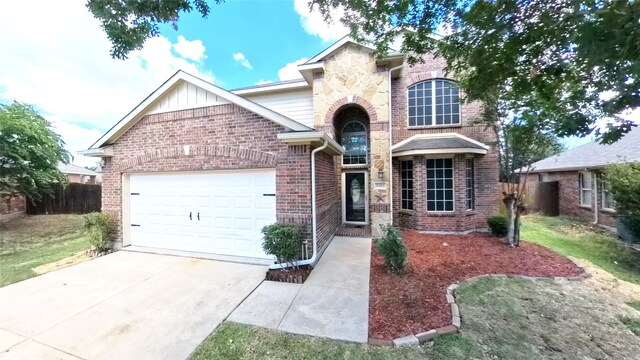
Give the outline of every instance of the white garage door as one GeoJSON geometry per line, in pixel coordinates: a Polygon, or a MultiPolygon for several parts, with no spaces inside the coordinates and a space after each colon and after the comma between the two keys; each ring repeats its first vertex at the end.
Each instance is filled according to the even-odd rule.
{"type": "Polygon", "coordinates": [[[130,233],[131,245],[158,248],[257,258],[272,258],[263,252],[261,227],[276,222],[275,180],[275,169],[255,169],[253,170],[223,171],[192,173],[144,174],[130,176],[130,233]]]}

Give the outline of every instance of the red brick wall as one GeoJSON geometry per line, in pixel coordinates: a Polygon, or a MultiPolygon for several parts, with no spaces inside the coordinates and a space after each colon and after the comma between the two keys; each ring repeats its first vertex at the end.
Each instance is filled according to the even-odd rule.
{"type": "MultiPolygon", "coordinates": [[[[565,216],[572,217],[585,222],[593,222],[595,218],[594,212],[595,200],[597,195],[598,211],[599,209],[598,220],[599,224],[611,227],[615,227],[615,214],[602,209],[602,201],[600,190],[600,179],[598,178],[597,183],[592,180],[592,203],[590,207],[580,205],[580,196],[579,171],[564,171],[562,172],[551,172],[547,173],[547,181],[558,181],[559,185],[559,211],[561,216],[565,216]],[[596,193],[596,186],[599,188],[596,193]]],[[[528,182],[534,184],[539,181],[539,174],[528,174],[528,182]]]]}
{"type": "Polygon", "coordinates": [[[438,78],[456,79],[443,73],[446,62],[442,59],[425,56],[425,63],[403,67],[401,78],[392,80],[392,109],[393,143],[395,144],[417,134],[426,134],[455,132],[481,142],[491,147],[487,155],[475,155],[475,187],[476,211],[466,211],[464,200],[465,155],[457,155],[454,160],[456,212],[449,214],[426,213],[426,158],[422,156],[414,157],[414,212],[400,211],[400,172],[398,159],[393,160],[393,195],[394,223],[399,226],[424,231],[462,232],[486,227],[486,217],[497,214],[499,210],[496,199],[498,188],[499,162],[496,133],[480,125],[473,125],[472,121],[481,117],[482,105],[478,102],[461,105],[461,124],[453,125],[409,128],[407,118],[407,88],[418,82],[438,78]],[[436,76],[432,76],[432,71],[436,71],[436,76]]]}
{"type": "Polygon", "coordinates": [[[424,134],[450,132],[456,132],[468,137],[484,143],[490,145],[494,144],[497,139],[495,134],[492,130],[487,130],[484,126],[472,125],[471,121],[480,117],[482,112],[482,106],[480,102],[475,102],[468,104],[461,104],[461,125],[455,125],[434,126],[426,127],[408,127],[407,106],[407,90],[409,86],[419,82],[437,78],[454,79],[456,77],[444,75],[443,70],[446,64],[444,60],[426,55],[424,58],[425,62],[421,64],[417,64],[413,66],[406,65],[402,70],[402,76],[397,79],[392,80],[391,90],[392,92],[392,112],[393,142],[394,144],[406,139],[416,134],[424,134]],[[432,71],[437,72],[435,77],[431,76],[432,71]]]}
{"type": "Polygon", "coordinates": [[[311,217],[310,146],[288,146],[277,139],[277,134],[283,132],[285,128],[233,104],[221,105],[145,116],[118,139],[113,146],[114,157],[106,159],[103,175],[103,210],[113,213],[118,220],[117,240],[122,241],[121,173],[256,168],[276,168],[276,208],[278,221],[299,223],[310,229],[311,217]],[[184,145],[189,145],[189,155],[185,154],[184,145]]]}
{"type": "Polygon", "coordinates": [[[498,213],[496,198],[497,188],[497,174],[493,175],[494,171],[492,164],[487,159],[490,154],[483,157],[475,156],[475,210],[466,210],[465,194],[466,184],[466,155],[458,155],[454,157],[454,192],[455,206],[453,212],[427,212],[426,179],[426,156],[413,156],[413,170],[414,198],[413,211],[401,210],[400,164],[398,159],[394,160],[394,224],[403,228],[409,228],[429,232],[463,232],[486,228],[486,221],[487,217],[498,213]]]}
{"type": "Polygon", "coordinates": [[[335,233],[336,229],[341,225],[341,189],[339,185],[336,181],[340,173],[336,171],[336,167],[334,164],[334,159],[341,159],[338,157],[335,158],[325,153],[320,152],[316,154],[316,160],[315,164],[316,170],[316,183],[317,235],[318,249],[321,250],[329,243],[335,233]]]}

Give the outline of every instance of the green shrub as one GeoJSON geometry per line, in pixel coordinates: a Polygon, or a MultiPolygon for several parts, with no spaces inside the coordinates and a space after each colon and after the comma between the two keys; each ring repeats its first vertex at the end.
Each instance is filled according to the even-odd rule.
{"type": "Polygon", "coordinates": [[[95,251],[101,251],[105,249],[110,237],[112,225],[112,218],[108,213],[98,212],[95,212],[84,215],[84,226],[88,233],[90,242],[95,251]]]}
{"type": "Polygon", "coordinates": [[[300,256],[304,233],[304,228],[296,224],[280,224],[276,223],[263,227],[262,231],[263,237],[263,249],[267,254],[274,255],[280,264],[287,263],[296,268],[295,261],[300,256]]]}
{"type": "Polygon", "coordinates": [[[610,165],[606,171],[606,179],[610,185],[610,190],[614,200],[616,212],[622,222],[633,235],[636,239],[640,239],[640,162],[635,163],[621,163],[610,165]]]}
{"type": "Polygon", "coordinates": [[[375,241],[376,249],[384,258],[384,264],[388,271],[394,273],[402,273],[406,272],[408,251],[404,242],[398,229],[390,225],[380,225],[381,228],[384,233],[383,237],[380,238],[375,241]]]}
{"type": "Polygon", "coordinates": [[[508,226],[509,220],[507,216],[501,215],[496,215],[488,218],[487,223],[492,234],[497,237],[505,237],[508,233],[508,226]]]}

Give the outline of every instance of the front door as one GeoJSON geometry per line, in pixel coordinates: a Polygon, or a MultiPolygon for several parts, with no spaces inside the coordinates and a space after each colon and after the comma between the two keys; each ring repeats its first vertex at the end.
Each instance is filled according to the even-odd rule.
{"type": "Polygon", "coordinates": [[[368,182],[366,171],[343,172],[343,222],[357,224],[368,224],[368,182]]]}

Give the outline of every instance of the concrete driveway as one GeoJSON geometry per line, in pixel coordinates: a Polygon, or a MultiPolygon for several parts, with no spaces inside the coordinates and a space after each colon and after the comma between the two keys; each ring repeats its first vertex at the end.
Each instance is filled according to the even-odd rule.
{"type": "Polygon", "coordinates": [[[183,359],[260,284],[264,277],[266,267],[188,258],[120,251],[116,253],[14,284],[0,289],[0,359],[183,359]]]}

